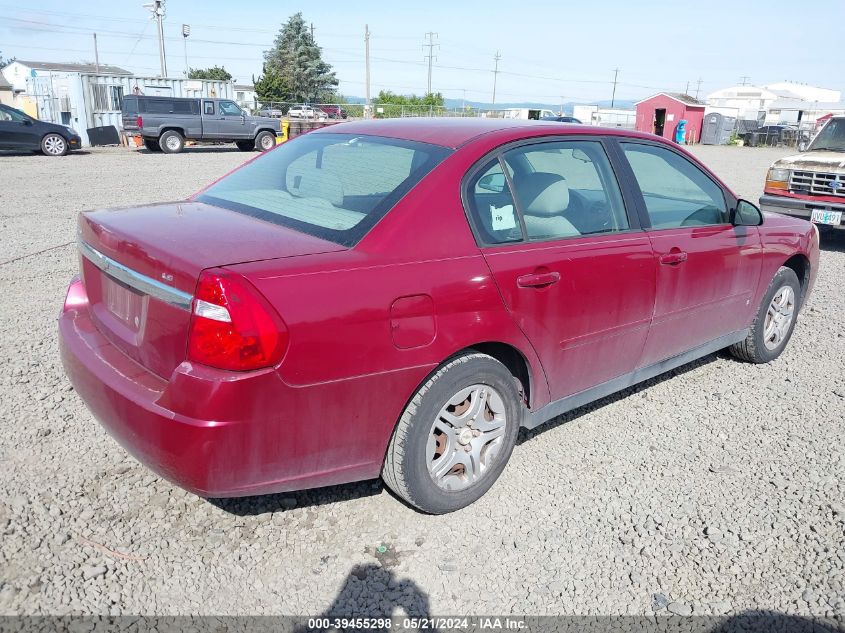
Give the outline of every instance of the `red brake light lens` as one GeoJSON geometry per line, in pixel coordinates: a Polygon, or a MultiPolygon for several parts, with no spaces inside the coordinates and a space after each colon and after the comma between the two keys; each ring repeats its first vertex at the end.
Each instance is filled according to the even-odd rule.
{"type": "Polygon", "coordinates": [[[273,366],[281,360],[287,346],[288,336],[286,327],[280,317],[261,294],[244,277],[221,271],[206,271],[201,274],[193,302],[188,347],[188,360],[225,370],[246,371],[273,366]]]}
{"type": "Polygon", "coordinates": [[[143,127],[143,121],[142,116],[138,116],[136,121],[138,129],[143,127]]]}

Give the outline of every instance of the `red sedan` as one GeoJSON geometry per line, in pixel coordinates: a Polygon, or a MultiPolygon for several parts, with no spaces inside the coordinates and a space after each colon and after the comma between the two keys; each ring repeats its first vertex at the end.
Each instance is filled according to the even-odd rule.
{"type": "Polygon", "coordinates": [[[591,127],[564,127],[551,123],[471,119],[352,122],[314,131],[259,156],[185,202],[82,213],[79,222],[80,276],[71,282],[59,324],[63,365],[79,395],[109,432],[138,459],[178,485],[206,497],[254,495],[381,477],[394,492],[424,512],[443,513],[467,506],[487,491],[504,469],[521,426],[531,428],[582,405],[726,347],[742,360],[765,363],[781,355],[814,284],[819,259],[818,232],[807,221],[759,213],[681,148],[649,135],[591,127]]]}

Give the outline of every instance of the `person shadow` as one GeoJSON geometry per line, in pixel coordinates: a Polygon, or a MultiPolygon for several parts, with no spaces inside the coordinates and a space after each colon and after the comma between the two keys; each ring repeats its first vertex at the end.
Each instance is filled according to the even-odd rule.
{"type": "MultiPolygon", "coordinates": [[[[412,618],[431,618],[429,596],[412,579],[398,579],[391,570],[378,564],[355,565],[346,577],[340,590],[332,603],[319,615],[314,619],[357,618],[366,618],[384,621],[406,615],[412,618]]],[[[396,628],[389,623],[367,630],[386,631],[396,628]]],[[[297,632],[304,632],[305,628],[300,628],[297,632]]]]}

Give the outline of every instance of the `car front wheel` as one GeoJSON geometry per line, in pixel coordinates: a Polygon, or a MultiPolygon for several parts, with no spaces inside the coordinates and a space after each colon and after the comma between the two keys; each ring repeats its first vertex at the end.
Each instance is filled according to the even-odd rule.
{"type": "Polygon", "coordinates": [[[275,145],[275,135],[269,132],[265,131],[258,134],[255,140],[255,149],[262,151],[266,151],[272,149],[275,145]]]}
{"type": "Polygon", "coordinates": [[[65,156],[68,152],[68,145],[66,140],[60,134],[52,133],[47,135],[42,139],[41,146],[41,150],[43,154],[50,156],[65,156]]]}
{"type": "Polygon", "coordinates": [[[774,276],[764,296],[748,335],[745,340],[730,347],[730,351],[736,358],[755,363],[767,363],[777,358],[784,350],[793,333],[800,307],[801,287],[797,275],[791,268],[781,266],[774,276]]]}
{"type": "Polygon", "coordinates": [[[460,509],[476,501],[492,486],[503,470],[511,454],[518,434],[523,408],[513,376],[506,367],[490,356],[478,353],[470,353],[452,359],[440,367],[415,394],[401,416],[390,442],[381,476],[394,492],[416,508],[431,514],[442,514],[460,509]]]}

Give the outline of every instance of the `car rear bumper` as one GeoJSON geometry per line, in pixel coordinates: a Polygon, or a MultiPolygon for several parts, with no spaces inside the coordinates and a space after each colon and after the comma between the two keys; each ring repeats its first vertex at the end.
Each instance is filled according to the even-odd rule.
{"type": "Polygon", "coordinates": [[[821,202],[768,194],[763,194],[759,201],[761,210],[765,212],[772,212],[810,220],[814,210],[840,211],[843,212],[842,222],[833,228],[845,229],[845,203],[821,202]]]}
{"type": "Polygon", "coordinates": [[[183,362],[166,381],[130,359],[99,332],[89,316],[88,304],[80,283],[75,302],[68,301],[59,320],[60,350],[63,366],[73,386],[100,424],[130,453],[149,468],[182,488],[203,497],[234,497],[304,489],[377,477],[394,420],[355,430],[352,417],[331,409],[336,400],[339,406],[360,388],[372,389],[374,385],[318,385],[312,388],[293,388],[285,385],[274,369],[243,373],[227,372],[183,362]]]}

